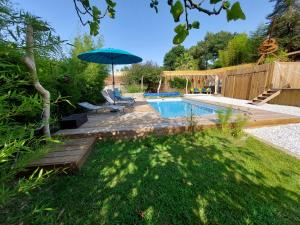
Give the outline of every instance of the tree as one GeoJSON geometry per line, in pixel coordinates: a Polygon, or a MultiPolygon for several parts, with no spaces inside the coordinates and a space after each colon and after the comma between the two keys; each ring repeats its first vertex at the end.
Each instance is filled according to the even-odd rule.
{"type": "Polygon", "coordinates": [[[74,104],[80,101],[89,101],[95,103],[100,103],[103,99],[100,93],[104,86],[104,81],[108,74],[108,66],[106,65],[91,63],[78,59],[78,54],[83,52],[102,47],[103,40],[100,37],[97,41],[93,41],[92,36],[86,34],[84,35],[79,35],[75,37],[72,43],[73,47],[70,51],[70,58],[67,58],[59,65],[60,67],[59,71],[57,71],[59,75],[67,77],[67,82],[59,82],[55,88],[56,90],[60,90],[60,94],[63,96],[70,96],[70,101],[74,104]]]}
{"type": "Polygon", "coordinates": [[[214,67],[214,65],[213,65],[218,58],[218,54],[220,50],[224,50],[226,47],[228,43],[228,42],[236,35],[229,32],[221,31],[217,33],[214,33],[208,32],[205,37],[203,41],[198,42],[196,46],[191,47],[189,51],[190,51],[193,57],[197,62],[199,70],[200,69],[206,69],[211,66],[214,67]]]}
{"type": "Polygon", "coordinates": [[[251,52],[249,40],[247,34],[239,34],[234,37],[231,41],[229,41],[228,45],[225,50],[223,50],[219,51],[219,57],[220,63],[223,67],[228,66],[236,65],[248,62],[250,61],[250,52],[251,52]]]}
{"type": "Polygon", "coordinates": [[[175,69],[178,70],[196,70],[197,68],[197,63],[193,58],[189,52],[185,52],[181,57],[177,58],[176,62],[175,63],[175,69]]]}
{"type": "Polygon", "coordinates": [[[270,2],[275,2],[274,11],[266,17],[270,20],[269,30],[270,29],[272,37],[276,38],[279,43],[279,45],[288,51],[295,51],[300,49],[300,4],[299,0],[270,0],[270,2]]]}
{"type": "Polygon", "coordinates": [[[178,58],[182,57],[186,50],[182,45],[178,45],[178,46],[173,47],[170,51],[165,54],[164,59],[164,69],[167,70],[175,70],[176,68],[176,62],[178,59],[178,58]]]}
{"type": "MultiPolygon", "coordinates": [[[[139,84],[140,82],[141,86],[147,85],[147,90],[155,90],[155,89],[159,82],[161,78],[162,69],[156,64],[150,61],[148,61],[142,64],[134,64],[129,67],[128,70],[124,71],[125,73],[123,79],[126,85],[130,85],[139,84]]],[[[143,89],[143,87],[140,88],[143,89]]]]}
{"type": "MultiPolygon", "coordinates": [[[[227,15],[227,21],[229,21],[241,19],[245,19],[245,15],[242,10],[238,1],[237,1],[232,4],[232,0],[210,0],[209,2],[205,0],[168,0],[167,3],[170,8],[170,13],[172,14],[174,22],[180,24],[175,27],[175,35],[173,39],[173,44],[179,44],[183,42],[189,34],[190,29],[199,29],[200,25],[200,22],[196,20],[197,21],[190,22],[189,14],[192,10],[201,13],[211,16],[212,15],[219,15],[222,11],[226,11],[227,15]],[[180,23],[180,18],[184,15],[184,22],[180,23]],[[206,3],[210,6],[205,6],[204,3],[206,3]]],[[[97,35],[99,28],[101,19],[103,19],[107,15],[111,18],[115,18],[115,13],[116,2],[112,0],[106,0],[104,6],[104,10],[100,10],[97,6],[90,4],[90,0],[73,0],[76,11],[82,25],[89,25],[91,35],[97,35]],[[83,17],[89,17],[84,21],[83,17]]],[[[158,14],[158,8],[159,0],[150,0],[150,7],[154,9],[158,14]]]]}
{"type": "Polygon", "coordinates": [[[1,0],[0,5],[1,15],[0,13],[1,30],[0,34],[1,42],[5,42],[6,44],[15,46],[17,48],[22,49],[24,54],[21,59],[27,68],[33,85],[36,90],[43,98],[43,112],[42,116],[44,136],[50,137],[49,118],[50,120],[50,93],[43,87],[39,81],[34,54],[40,54],[49,55],[60,47],[61,42],[59,38],[52,35],[53,30],[46,22],[42,21],[37,17],[33,16],[28,13],[14,11],[9,1],[1,0]]]}
{"type": "Polygon", "coordinates": [[[251,51],[250,56],[250,61],[252,62],[256,62],[259,58],[260,57],[259,48],[263,41],[267,38],[268,32],[268,26],[264,24],[262,24],[258,26],[256,30],[250,33],[249,43],[251,51]]]}

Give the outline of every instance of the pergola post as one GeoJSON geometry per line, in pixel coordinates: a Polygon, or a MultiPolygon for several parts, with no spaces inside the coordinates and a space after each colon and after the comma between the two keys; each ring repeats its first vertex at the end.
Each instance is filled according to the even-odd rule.
{"type": "Polygon", "coordinates": [[[188,78],[186,76],[186,86],[185,91],[186,89],[186,94],[188,94],[188,78]]]}
{"type": "Polygon", "coordinates": [[[218,75],[215,75],[215,89],[214,94],[216,94],[217,96],[218,92],[219,83],[219,79],[218,75]]]}

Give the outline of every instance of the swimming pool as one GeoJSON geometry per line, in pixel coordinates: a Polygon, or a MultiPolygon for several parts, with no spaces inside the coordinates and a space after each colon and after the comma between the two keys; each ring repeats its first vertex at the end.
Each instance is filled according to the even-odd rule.
{"type": "Polygon", "coordinates": [[[225,108],[217,106],[199,102],[195,102],[187,100],[177,99],[168,99],[166,100],[160,99],[156,100],[148,100],[148,104],[152,107],[159,113],[161,117],[166,118],[174,118],[187,117],[191,115],[191,111],[194,116],[199,116],[215,114],[217,110],[224,110],[225,108]]]}

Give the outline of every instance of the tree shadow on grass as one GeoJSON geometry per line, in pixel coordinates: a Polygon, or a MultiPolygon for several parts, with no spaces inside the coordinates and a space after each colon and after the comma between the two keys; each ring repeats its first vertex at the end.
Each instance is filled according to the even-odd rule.
{"type": "Polygon", "coordinates": [[[232,139],[218,135],[206,133],[186,134],[163,137],[152,136],[142,140],[112,141],[99,142],[85,167],[78,174],[71,176],[59,177],[52,181],[48,188],[38,193],[36,197],[51,207],[55,207],[57,211],[45,213],[46,216],[64,224],[281,224],[296,224],[300,222],[299,194],[272,180],[263,169],[261,171],[259,166],[263,161],[259,154],[243,145],[236,145],[232,139]],[[63,208],[65,212],[57,218],[63,208]]]}

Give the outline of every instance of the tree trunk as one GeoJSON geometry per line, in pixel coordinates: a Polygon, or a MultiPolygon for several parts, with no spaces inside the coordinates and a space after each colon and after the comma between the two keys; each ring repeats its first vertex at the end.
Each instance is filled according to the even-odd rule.
{"type": "Polygon", "coordinates": [[[218,94],[219,80],[219,78],[216,74],[215,77],[215,89],[214,94],[218,94]]]}
{"type": "Polygon", "coordinates": [[[188,78],[186,78],[186,86],[185,89],[187,95],[188,93],[188,78]]]}
{"type": "Polygon", "coordinates": [[[144,92],[143,88],[144,90],[144,87],[143,81],[144,77],[142,75],[141,80],[141,92],[144,92]]]}
{"type": "Polygon", "coordinates": [[[160,78],[159,83],[157,90],[157,94],[158,92],[159,94],[161,85],[162,79],[162,78],[160,78]]]}
{"type": "Polygon", "coordinates": [[[43,99],[43,113],[42,117],[43,125],[43,132],[46,137],[51,137],[49,125],[50,113],[50,94],[40,83],[38,79],[36,68],[36,66],[34,56],[34,51],[33,46],[34,48],[33,41],[33,29],[32,25],[28,24],[27,23],[26,36],[26,56],[22,59],[29,70],[32,79],[33,85],[37,91],[37,92],[41,94],[43,99]]]}

